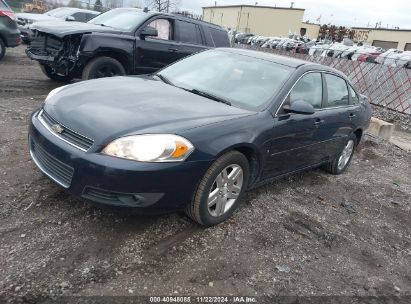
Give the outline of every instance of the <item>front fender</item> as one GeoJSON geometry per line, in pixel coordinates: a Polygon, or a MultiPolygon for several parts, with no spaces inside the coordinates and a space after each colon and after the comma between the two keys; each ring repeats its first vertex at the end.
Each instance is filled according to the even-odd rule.
{"type": "Polygon", "coordinates": [[[259,169],[266,162],[269,149],[269,140],[273,125],[273,120],[271,114],[267,111],[242,117],[208,125],[184,131],[180,135],[188,139],[195,146],[195,152],[190,156],[190,160],[214,160],[229,151],[236,149],[240,151],[246,150],[251,151],[258,161],[259,169]]]}
{"type": "Polygon", "coordinates": [[[79,49],[79,58],[81,58],[83,62],[93,57],[106,55],[107,56],[111,56],[117,59],[121,62],[128,67],[133,65],[135,39],[133,36],[113,34],[100,33],[84,34],[82,38],[79,49]]]}

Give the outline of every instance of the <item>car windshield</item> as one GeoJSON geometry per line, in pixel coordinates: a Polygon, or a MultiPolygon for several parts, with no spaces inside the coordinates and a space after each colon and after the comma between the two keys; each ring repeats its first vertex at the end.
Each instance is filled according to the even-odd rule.
{"type": "Polygon", "coordinates": [[[58,18],[63,18],[69,16],[72,12],[73,14],[73,10],[69,9],[62,8],[59,8],[52,10],[46,13],[47,15],[58,18]]]}
{"type": "Polygon", "coordinates": [[[273,62],[248,56],[220,50],[211,50],[189,57],[170,66],[159,72],[161,78],[178,87],[195,92],[199,91],[226,101],[232,105],[238,107],[256,111],[264,109],[273,97],[279,90],[292,73],[293,69],[273,62]]]}
{"type": "Polygon", "coordinates": [[[131,30],[135,28],[140,24],[147,19],[147,13],[142,12],[142,11],[126,9],[115,9],[102,14],[91,20],[88,23],[110,27],[127,31],[131,30]]]}

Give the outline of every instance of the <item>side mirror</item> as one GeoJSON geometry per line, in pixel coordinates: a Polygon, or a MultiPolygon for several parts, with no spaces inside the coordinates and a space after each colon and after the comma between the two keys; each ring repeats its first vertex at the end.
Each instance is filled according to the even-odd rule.
{"type": "Polygon", "coordinates": [[[140,35],[141,39],[143,39],[143,40],[147,37],[157,37],[158,35],[158,30],[155,28],[148,26],[144,29],[143,29],[140,35]]]}
{"type": "Polygon", "coordinates": [[[284,112],[287,113],[293,113],[297,114],[310,115],[315,113],[315,110],[313,106],[307,102],[303,100],[297,100],[293,102],[292,101],[291,105],[287,105],[283,107],[284,112]]]}
{"type": "Polygon", "coordinates": [[[76,21],[76,19],[72,16],[67,16],[65,20],[66,21],[76,21]]]}

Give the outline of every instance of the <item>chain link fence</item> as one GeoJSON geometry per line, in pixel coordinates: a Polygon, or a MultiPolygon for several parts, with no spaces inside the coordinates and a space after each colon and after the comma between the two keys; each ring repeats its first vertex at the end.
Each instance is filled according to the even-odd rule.
{"type": "Polygon", "coordinates": [[[385,107],[403,113],[411,115],[411,69],[400,67],[395,67],[367,62],[363,62],[325,56],[312,56],[307,54],[303,54],[282,50],[258,47],[249,45],[241,44],[234,47],[250,49],[296,58],[304,60],[329,66],[338,70],[346,74],[356,88],[363,94],[369,97],[371,103],[385,107]]]}

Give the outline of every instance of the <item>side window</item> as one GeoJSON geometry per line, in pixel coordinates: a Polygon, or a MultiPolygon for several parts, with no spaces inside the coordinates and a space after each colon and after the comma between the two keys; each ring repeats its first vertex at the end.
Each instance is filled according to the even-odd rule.
{"type": "Polygon", "coordinates": [[[323,91],[322,88],[322,78],[320,73],[308,73],[300,79],[291,91],[287,100],[291,103],[297,100],[303,100],[311,104],[315,109],[321,109],[323,91]]]}
{"type": "Polygon", "coordinates": [[[156,19],[147,25],[147,27],[151,27],[157,29],[158,33],[158,37],[148,37],[151,39],[172,40],[172,30],[171,23],[169,20],[165,19],[156,19]]]}
{"type": "Polygon", "coordinates": [[[214,42],[215,47],[229,47],[230,45],[229,39],[228,37],[228,33],[225,31],[212,28],[209,28],[212,38],[214,42]]]}
{"type": "Polygon", "coordinates": [[[87,13],[86,16],[86,22],[92,19],[98,15],[95,14],[87,13]]]}
{"type": "Polygon", "coordinates": [[[357,94],[354,90],[350,84],[349,86],[350,94],[351,96],[352,104],[358,104],[359,102],[359,98],[357,94]]]}
{"type": "Polygon", "coordinates": [[[328,96],[328,107],[336,107],[341,106],[348,105],[349,101],[349,94],[346,81],[340,77],[329,74],[325,74],[326,84],[327,82],[328,96]]]}
{"type": "Polygon", "coordinates": [[[80,12],[76,12],[78,13],[75,13],[71,15],[75,20],[75,21],[82,22],[86,22],[86,17],[85,13],[80,12]]]}
{"type": "Polygon", "coordinates": [[[193,23],[177,20],[176,23],[176,40],[182,42],[196,44],[202,44],[201,34],[200,31],[199,26],[193,23]]]}

